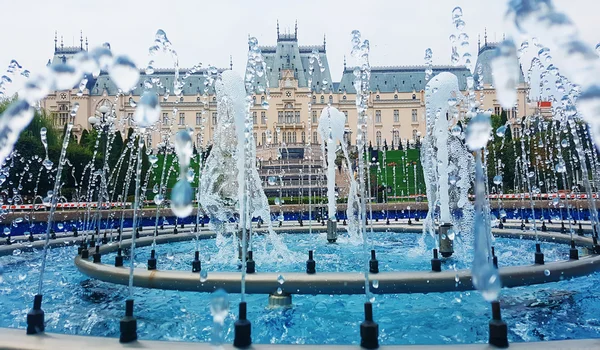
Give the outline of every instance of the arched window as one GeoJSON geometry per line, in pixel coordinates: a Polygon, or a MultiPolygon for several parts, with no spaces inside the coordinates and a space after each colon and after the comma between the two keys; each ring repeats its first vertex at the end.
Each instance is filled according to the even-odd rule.
{"type": "Polygon", "coordinates": [[[393,146],[396,147],[399,145],[400,141],[399,132],[398,130],[394,130],[393,133],[393,146]]]}
{"type": "Polygon", "coordinates": [[[416,98],[416,94],[413,93],[412,95],[412,99],[415,100],[416,98]]]}
{"type": "Polygon", "coordinates": [[[382,140],[381,131],[377,131],[376,134],[376,142],[377,148],[380,148],[381,146],[382,140]]]}
{"type": "Polygon", "coordinates": [[[287,132],[288,138],[288,143],[292,143],[293,142],[292,138],[292,134],[291,132],[287,132]]]}
{"type": "Polygon", "coordinates": [[[333,96],[331,95],[329,95],[329,103],[332,104],[333,102],[333,96]]]}
{"type": "Polygon", "coordinates": [[[380,100],[380,95],[376,95],[376,100],[380,100]]]}
{"type": "Polygon", "coordinates": [[[212,101],[215,102],[216,102],[216,96],[213,96],[213,97],[212,101]]]}
{"type": "Polygon", "coordinates": [[[266,133],[264,132],[263,131],[261,136],[262,142],[263,147],[265,144],[266,146],[266,133]]]}
{"type": "Polygon", "coordinates": [[[395,101],[396,100],[398,99],[398,95],[396,93],[394,96],[395,101]]]}
{"type": "Polygon", "coordinates": [[[287,134],[288,133],[284,132],[282,134],[282,141],[283,143],[287,143],[288,139],[287,141],[287,134]]]}
{"type": "Polygon", "coordinates": [[[347,96],[345,95],[343,95],[342,99],[345,100],[347,99],[347,96]]]}
{"type": "Polygon", "coordinates": [[[180,102],[184,102],[184,100],[183,96],[181,97],[180,98],[180,102]]]}
{"type": "Polygon", "coordinates": [[[202,101],[200,100],[202,99],[198,96],[196,100],[198,102],[202,101]]]}
{"type": "Polygon", "coordinates": [[[318,135],[316,131],[314,131],[313,134],[313,142],[314,144],[318,144],[318,135]]]}
{"type": "Polygon", "coordinates": [[[413,135],[413,140],[416,141],[418,137],[418,135],[417,137],[418,132],[415,128],[412,133],[413,135]]]}
{"type": "Polygon", "coordinates": [[[274,139],[274,144],[278,144],[278,137],[279,137],[277,132],[274,133],[273,141],[274,139]]]}
{"type": "Polygon", "coordinates": [[[302,131],[301,134],[301,142],[304,143],[306,142],[305,137],[305,131],[302,131]]]}
{"type": "Polygon", "coordinates": [[[258,141],[257,136],[257,134],[255,133],[253,133],[254,143],[255,141],[255,146],[256,146],[258,141]]]}
{"type": "Polygon", "coordinates": [[[321,96],[320,98],[320,102],[323,103],[324,103],[324,96],[321,96]]]}
{"type": "Polygon", "coordinates": [[[253,97],[252,95],[253,103],[256,104],[256,96],[254,95],[253,97]]]}
{"type": "Polygon", "coordinates": [[[297,132],[293,132],[292,137],[292,143],[294,143],[294,145],[297,141],[297,132]]]}
{"type": "Polygon", "coordinates": [[[263,96],[265,95],[261,96],[261,103],[265,101],[265,96],[263,96]]]}
{"type": "Polygon", "coordinates": [[[196,135],[196,145],[197,147],[201,147],[202,145],[202,136],[200,133],[196,135]]]}

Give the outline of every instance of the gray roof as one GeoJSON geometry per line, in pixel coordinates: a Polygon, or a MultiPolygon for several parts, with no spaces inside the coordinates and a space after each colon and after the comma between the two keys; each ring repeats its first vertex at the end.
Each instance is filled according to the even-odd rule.
{"type": "MultiPolygon", "coordinates": [[[[482,83],[485,85],[493,85],[493,76],[491,66],[491,62],[496,55],[497,48],[500,43],[492,42],[486,42],[479,50],[476,65],[475,64],[474,78],[476,82],[479,80],[479,68],[481,65],[482,79],[482,83]]],[[[520,71],[519,83],[525,83],[523,74],[521,68],[520,71]]],[[[517,60],[516,64],[518,64],[518,60],[515,58],[517,60]]]]}
{"type": "MultiPolygon", "coordinates": [[[[425,72],[426,66],[397,66],[393,67],[371,67],[370,90],[390,93],[391,92],[414,92],[424,90],[427,82],[425,78],[425,72]]],[[[466,78],[471,75],[470,71],[464,66],[432,66],[433,72],[432,77],[442,72],[449,72],[455,74],[458,78],[459,85],[461,89],[466,90],[466,78]]],[[[355,78],[353,72],[354,68],[345,68],[340,82],[338,86],[338,92],[356,93],[353,85],[355,78]]]]}
{"type": "MultiPolygon", "coordinates": [[[[167,88],[172,96],[173,95],[174,69],[156,69],[152,75],[146,75],[144,71],[140,71],[140,78],[138,83],[132,93],[133,95],[138,96],[144,92],[144,82],[148,79],[154,82],[152,90],[156,91],[163,96],[167,88]],[[163,87],[157,87],[156,78],[163,87]]],[[[182,90],[184,96],[203,95],[205,86],[205,78],[203,74],[205,70],[199,70],[189,75],[184,81],[183,79],[189,69],[179,69],[180,78],[184,84],[182,90]]],[[[88,83],[88,87],[91,95],[99,96],[103,94],[105,89],[108,95],[115,95],[118,91],[117,87],[112,81],[108,73],[102,72],[98,78],[88,83]]],[[[215,93],[213,87],[209,87],[209,94],[215,93]]],[[[219,69],[220,73],[225,70],[219,69]]]]}
{"type": "Polygon", "coordinates": [[[314,91],[319,91],[329,92],[333,90],[333,85],[327,57],[325,43],[321,46],[298,46],[297,35],[283,34],[278,34],[277,45],[273,46],[260,46],[267,68],[266,76],[257,79],[257,84],[266,87],[265,82],[267,78],[269,82],[269,87],[278,87],[282,72],[285,70],[292,70],[297,81],[299,87],[308,87],[309,71],[309,60],[312,52],[316,50],[324,70],[322,73],[317,59],[313,64],[314,68],[312,79],[312,87],[314,91]],[[326,81],[326,85],[325,90],[323,90],[323,81],[326,81]]]}

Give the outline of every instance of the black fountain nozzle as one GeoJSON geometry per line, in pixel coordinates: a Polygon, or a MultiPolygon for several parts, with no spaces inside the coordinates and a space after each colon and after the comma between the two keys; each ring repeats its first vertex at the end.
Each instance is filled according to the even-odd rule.
{"type": "Polygon", "coordinates": [[[147,265],[147,269],[150,270],[156,270],[157,266],[156,252],[153,248],[151,251],[151,256],[148,260],[147,265]]]}
{"type": "Polygon", "coordinates": [[[13,242],[12,243],[11,238],[9,234],[6,239],[6,245],[11,245],[13,242]]]}
{"type": "Polygon", "coordinates": [[[82,240],[78,248],[78,253],[76,254],[81,255],[83,250],[86,249],[87,245],[86,246],[86,241],[84,240],[82,240]]]}
{"type": "Polygon", "coordinates": [[[408,225],[412,225],[412,221],[410,217],[409,217],[408,221],[408,225]]]}
{"type": "Polygon", "coordinates": [[[194,227],[194,231],[192,231],[196,233],[200,231],[199,230],[198,224],[195,224],[194,227]]]}
{"type": "Polygon", "coordinates": [[[419,222],[420,219],[419,216],[415,216],[415,222],[419,222]]]}
{"type": "Polygon", "coordinates": [[[488,343],[493,346],[500,348],[505,348],[509,347],[508,338],[507,339],[508,329],[507,324],[501,319],[501,315],[500,304],[498,301],[492,301],[492,318],[489,323],[489,339],[488,343]]]}
{"type": "Polygon", "coordinates": [[[185,227],[183,221],[180,225],[180,228],[184,229],[183,228],[185,227]]]}
{"type": "Polygon", "coordinates": [[[399,216],[395,215],[394,220],[396,223],[398,221],[398,217],[399,216]]]}
{"type": "Polygon", "coordinates": [[[282,227],[283,221],[281,220],[279,220],[278,225],[280,227],[282,227]]]}
{"type": "Polygon", "coordinates": [[[503,223],[506,223],[507,222],[507,218],[505,217],[503,217],[502,220],[503,223]]]}
{"type": "Polygon", "coordinates": [[[571,260],[577,260],[579,259],[578,252],[577,248],[576,248],[574,240],[571,240],[571,245],[569,253],[570,259],[571,260]]]}
{"type": "Polygon", "coordinates": [[[194,255],[194,259],[192,262],[192,272],[197,273],[201,271],[201,262],[199,258],[199,251],[195,251],[194,255]]]}
{"type": "Polygon", "coordinates": [[[390,221],[389,218],[386,218],[386,225],[390,225],[390,221]]]}
{"type": "Polygon", "coordinates": [[[100,248],[100,246],[96,246],[95,249],[95,253],[93,255],[93,263],[101,263],[101,255],[99,250],[100,248]]]}
{"type": "Polygon", "coordinates": [[[564,224],[564,221],[561,221],[561,227],[560,232],[562,233],[566,233],[567,231],[567,230],[564,224]]]}
{"type": "Polygon", "coordinates": [[[302,227],[303,227],[303,221],[301,217],[300,217],[298,221],[299,222],[299,226],[302,227]]]}
{"type": "Polygon", "coordinates": [[[96,226],[95,231],[95,233],[98,237],[100,235],[99,230],[99,226],[96,226]]]}
{"type": "Polygon", "coordinates": [[[127,343],[132,342],[137,340],[137,319],[133,316],[134,300],[132,299],[126,299],[126,308],[125,315],[120,321],[120,337],[119,341],[122,343],[127,343]]]}
{"type": "MultiPolygon", "coordinates": [[[[83,259],[88,259],[89,257],[89,252],[87,242],[84,240],[82,244],[81,257],[83,259]]],[[[90,246],[91,248],[91,243],[90,246]]]]}
{"type": "Polygon", "coordinates": [[[76,226],[73,226],[72,230],[73,236],[74,237],[78,237],[78,230],[76,226]]]}
{"type": "Polygon", "coordinates": [[[544,264],[544,255],[541,251],[541,248],[540,243],[536,243],[535,246],[536,249],[535,254],[535,264],[542,265],[544,264]]]}
{"type": "Polygon", "coordinates": [[[371,258],[369,262],[369,269],[370,273],[379,273],[379,263],[377,259],[376,258],[376,254],[375,250],[371,250],[371,258]]]}
{"type": "Polygon", "coordinates": [[[543,222],[542,220],[541,231],[543,232],[547,232],[547,227],[544,220],[543,222]]]}
{"type": "Polygon", "coordinates": [[[239,305],[239,316],[238,320],[234,323],[234,341],[233,346],[237,348],[245,349],[250,347],[252,343],[251,336],[251,324],[249,320],[247,320],[247,305],[245,301],[241,301],[239,305]]]}
{"type": "Polygon", "coordinates": [[[201,222],[201,226],[199,227],[203,227],[201,228],[205,227],[204,221],[204,217],[201,222]]]}
{"type": "Polygon", "coordinates": [[[375,219],[375,222],[378,222],[379,221],[377,216],[375,219]]]}
{"type": "Polygon", "coordinates": [[[173,234],[176,234],[174,235],[178,234],[178,229],[176,225],[173,230],[173,234]]]}
{"type": "Polygon", "coordinates": [[[162,230],[164,230],[164,223],[161,223],[160,228],[162,230]]]}
{"type": "Polygon", "coordinates": [[[496,269],[498,268],[498,259],[495,253],[495,249],[493,245],[491,248],[492,260],[493,264],[496,269]]]}
{"type": "Polygon", "coordinates": [[[373,321],[373,313],[372,304],[369,302],[364,303],[365,319],[360,326],[360,334],[361,338],[360,347],[367,349],[376,349],[379,347],[378,338],[378,324],[373,321]]]}
{"type": "Polygon", "coordinates": [[[103,235],[102,241],[101,241],[103,245],[108,243],[108,239],[107,234],[105,231],[103,235]]]}
{"type": "Polygon", "coordinates": [[[594,235],[592,238],[593,242],[593,250],[595,254],[600,254],[600,246],[598,244],[598,240],[597,236],[594,235]]]}
{"type": "Polygon", "coordinates": [[[136,227],[134,228],[135,238],[139,238],[140,236],[140,227],[136,227]]]}
{"type": "Polygon", "coordinates": [[[51,239],[56,239],[57,235],[56,237],[56,233],[54,229],[50,229],[50,235],[51,239]]]}
{"type": "Polygon", "coordinates": [[[526,227],[524,222],[522,221],[521,220],[521,225],[520,226],[521,230],[523,230],[524,231],[526,227]]]}
{"type": "MultiPolygon", "coordinates": [[[[141,225],[139,225],[135,228],[137,228],[139,232],[143,232],[143,226],[141,225]]],[[[138,236],[135,238],[139,238],[139,233],[138,236]]]]}
{"type": "Polygon", "coordinates": [[[316,272],[316,263],[314,259],[313,258],[313,250],[309,250],[309,257],[306,263],[306,270],[307,274],[315,274],[316,272]]]}
{"type": "Polygon", "coordinates": [[[29,236],[28,238],[29,242],[34,242],[34,237],[32,233],[33,232],[29,232],[29,236]]]}
{"type": "Polygon", "coordinates": [[[323,226],[325,226],[325,220],[321,220],[322,227],[323,226]]]}
{"type": "Polygon", "coordinates": [[[582,227],[582,223],[580,221],[578,224],[578,229],[577,234],[580,236],[584,236],[584,231],[582,227]]]}
{"type": "Polygon", "coordinates": [[[122,267],[123,265],[123,261],[122,248],[119,247],[117,252],[117,256],[115,258],[115,267],[122,267]]]}
{"type": "Polygon", "coordinates": [[[41,309],[42,299],[42,295],[37,293],[34,297],[34,302],[33,307],[27,314],[27,327],[26,334],[30,335],[35,334],[43,333],[45,329],[44,311],[41,309]]]}
{"type": "Polygon", "coordinates": [[[92,233],[91,238],[89,243],[89,247],[91,248],[94,248],[96,245],[95,237],[92,233]]]}
{"type": "Polygon", "coordinates": [[[253,259],[253,253],[252,251],[248,251],[247,255],[246,268],[246,273],[251,274],[256,272],[255,262],[253,259]]]}
{"type": "Polygon", "coordinates": [[[120,240],[121,236],[121,229],[119,226],[117,229],[117,240],[120,240]]]}
{"type": "Polygon", "coordinates": [[[342,225],[346,226],[344,225],[347,225],[346,219],[343,219],[342,224],[342,225]]]}
{"type": "Polygon", "coordinates": [[[439,249],[435,248],[433,250],[433,257],[431,260],[431,267],[432,271],[437,272],[441,272],[441,261],[438,256],[438,250],[439,249]]]}
{"type": "Polygon", "coordinates": [[[528,224],[529,224],[529,217],[526,217],[525,219],[525,223],[528,224]]]}

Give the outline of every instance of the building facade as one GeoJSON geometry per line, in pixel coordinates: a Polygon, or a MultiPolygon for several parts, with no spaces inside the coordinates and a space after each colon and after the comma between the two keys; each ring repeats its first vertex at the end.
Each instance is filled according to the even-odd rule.
{"type": "MultiPolygon", "coordinates": [[[[346,115],[346,130],[353,144],[356,133],[357,116],[356,112],[353,67],[345,67],[339,82],[333,82],[327,57],[326,41],[316,46],[299,46],[297,26],[293,34],[282,34],[277,30],[276,45],[261,47],[268,71],[257,82],[253,96],[254,102],[251,111],[259,158],[276,160],[276,145],[299,146],[321,143],[317,129],[319,116],[324,108],[330,105],[338,109],[346,115]]],[[[189,127],[194,131],[196,144],[211,143],[214,127],[217,123],[216,102],[213,88],[204,86],[207,78],[203,70],[179,69],[184,91],[180,97],[172,95],[175,73],[173,69],[156,69],[150,76],[141,70],[140,82],[133,91],[121,95],[107,73],[102,72],[96,77],[90,77],[77,89],[52,92],[40,105],[53,119],[56,127],[62,129],[65,123],[72,122],[76,136],[93,126],[88,122],[102,104],[114,108],[118,122],[117,127],[123,131],[132,126],[136,103],[144,90],[151,86],[161,97],[162,116],[159,125],[151,132],[148,142],[155,147],[168,128],[173,132],[189,127]]],[[[372,67],[370,85],[371,90],[368,101],[368,141],[376,148],[386,144],[395,148],[401,143],[405,146],[425,133],[425,66],[398,66],[394,67],[372,67]]],[[[496,45],[486,41],[479,51],[476,66],[475,80],[482,82],[483,108],[499,114],[502,108],[496,98],[490,64],[496,45]]],[[[528,88],[521,75],[518,91],[518,104],[507,112],[515,133],[519,134],[517,119],[533,111],[527,102],[528,88]]],[[[79,47],[66,47],[55,38],[55,53],[49,64],[64,62],[79,52],[88,49],[81,38],[79,47]]],[[[434,66],[432,77],[443,70],[457,75],[461,90],[466,91],[466,80],[472,73],[464,66],[434,66]]]]}

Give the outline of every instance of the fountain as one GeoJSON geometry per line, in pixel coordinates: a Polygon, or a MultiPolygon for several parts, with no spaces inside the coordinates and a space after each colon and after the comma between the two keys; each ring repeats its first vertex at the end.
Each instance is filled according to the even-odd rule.
{"type": "MultiPolygon", "coordinates": [[[[286,349],[289,344],[358,346],[368,349],[414,343],[441,348],[475,342],[473,348],[506,348],[512,342],[523,348],[597,348],[600,330],[593,322],[600,264],[596,203],[600,164],[595,144],[595,82],[581,72],[594,76],[597,67],[585,50],[549,25],[558,16],[548,2],[513,1],[507,14],[520,32],[547,30],[553,35],[538,34],[552,50],[531,41],[537,52],[527,76],[528,84],[545,86],[529,95],[556,103],[549,111],[514,108],[519,96],[514,90],[521,78],[516,62],[525,61],[525,49],[514,36],[497,45],[489,62],[472,67],[461,8],[451,12],[455,29],[451,58],[456,67],[433,67],[431,50],[426,50],[421,93],[402,103],[424,103],[426,126],[423,141],[417,129],[413,141],[392,140],[392,149],[372,150],[368,136],[382,129],[371,119],[371,108],[391,102],[373,96],[379,69],[370,65],[370,44],[357,29],[351,33],[352,81],[337,93],[324,75],[324,48],[302,48],[283,65],[307,64],[307,76],[288,68],[276,76],[271,47],[259,47],[257,38],[249,37],[246,75],[209,66],[180,71],[178,57],[164,30],[157,30],[146,69],[140,71],[127,56],[114,55],[107,44],[51,66],[45,74],[29,78],[22,93],[0,115],[0,174],[1,224],[8,239],[0,244],[0,286],[6,312],[0,318],[0,347],[79,348],[83,346],[182,348],[190,345],[171,341],[201,341],[199,348],[232,344],[236,348],[268,348],[267,342],[286,349]],[[69,122],[59,142],[47,126],[39,127],[38,102],[53,90],[86,90],[86,80],[105,78],[115,84],[115,100],[96,105],[98,114],[89,120],[95,131],[86,140],[90,157],[75,162],[78,146],[71,135],[74,126],[69,122]],[[294,107],[270,102],[270,83],[278,81],[280,98],[292,100],[292,93],[308,95],[308,125],[292,120],[294,107]],[[257,170],[258,132],[265,130],[264,142],[275,133],[279,162],[264,173],[257,170]],[[296,128],[308,129],[307,156],[296,163],[290,156],[296,128]],[[407,152],[395,158],[395,147],[419,151],[428,203],[418,203],[420,171],[407,152]],[[258,110],[284,109],[290,120],[262,126],[252,115],[258,110]],[[176,120],[190,95],[197,98],[196,128],[176,120]],[[173,80],[163,79],[152,58],[161,51],[173,58],[173,80]],[[485,108],[491,68],[498,101],[510,117],[485,108]],[[19,133],[28,138],[34,119],[36,157],[19,146],[19,133]],[[338,156],[347,183],[346,200],[340,200],[335,169],[338,156]],[[575,69],[556,37],[583,53],[575,61],[586,65],[575,69]],[[326,189],[327,211],[314,216],[327,225],[314,225],[313,210],[323,198],[315,188],[326,189]],[[323,160],[313,164],[312,146],[320,136],[323,160]],[[132,126],[126,142],[119,147],[120,129],[132,126]],[[355,140],[345,141],[346,128],[356,130],[355,140]],[[549,52],[557,52],[557,61],[570,67],[555,67],[549,52]],[[337,228],[338,219],[347,221],[347,234],[337,228]],[[189,91],[196,78],[205,90],[189,91]],[[237,315],[229,306],[232,300],[239,300],[237,315]],[[33,307],[28,313],[23,304],[33,297],[33,307]],[[264,189],[277,191],[276,198],[269,198],[264,189]],[[135,112],[120,116],[123,105],[135,112]],[[305,187],[308,191],[308,211],[303,200],[305,187]],[[381,187],[385,192],[381,204],[377,197],[381,187]],[[303,170],[290,175],[293,165],[303,170]],[[346,117],[351,104],[355,116],[346,117]],[[583,118],[593,127],[588,133],[583,118]],[[158,147],[151,140],[159,134],[158,147]]],[[[293,49],[297,34],[278,34],[278,46],[293,49]]],[[[0,93],[10,80],[1,79],[0,93]]],[[[11,63],[12,71],[23,68],[11,63]]]]}

